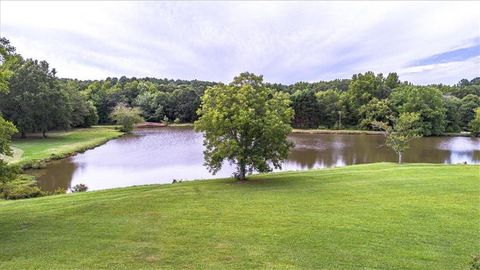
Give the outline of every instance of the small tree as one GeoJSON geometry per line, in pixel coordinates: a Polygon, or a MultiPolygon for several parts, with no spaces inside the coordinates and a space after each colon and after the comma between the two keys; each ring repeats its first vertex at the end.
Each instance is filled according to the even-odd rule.
{"type": "Polygon", "coordinates": [[[208,88],[202,98],[201,106],[197,113],[200,117],[195,123],[196,130],[204,133],[204,153],[205,163],[211,172],[215,173],[221,169],[224,159],[237,166],[237,177],[241,180],[245,180],[246,174],[255,170],[259,172],[266,172],[271,171],[270,165],[276,168],[280,168],[282,162],[287,156],[293,144],[286,139],[291,130],[290,123],[293,117],[293,111],[290,107],[290,102],[288,94],[271,90],[263,84],[263,78],[250,73],[242,73],[229,85],[219,84],[213,87],[208,88]]]}
{"type": "Polygon", "coordinates": [[[475,117],[469,124],[471,131],[472,136],[478,136],[480,133],[480,107],[476,109],[475,110],[475,117]]]}
{"type": "Polygon", "coordinates": [[[110,116],[117,124],[121,125],[121,131],[126,132],[130,132],[133,130],[134,124],[141,123],[144,121],[140,114],[142,113],[140,109],[136,107],[132,108],[128,107],[124,104],[118,104],[114,109],[110,116]]]}
{"type": "Polygon", "coordinates": [[[390,147],[397,153],[398,157],[398,163],[402,164],[402,157],[403,153],[409,146],[409,142],[414,139],[421,137],[419,129],[420,119],[420,115],[417,113],[402,113],[398,118],[393,120],[394,125],[393,127],[384,122],[377,121],[373,121],[372,125],[377,128],[385,131],[384,133],[386,137],[386,145],[390,147]]]}

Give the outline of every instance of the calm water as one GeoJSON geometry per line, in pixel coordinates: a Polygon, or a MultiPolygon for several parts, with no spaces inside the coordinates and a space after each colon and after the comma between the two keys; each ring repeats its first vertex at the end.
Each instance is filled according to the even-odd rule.
{"type": "MultiPolygon", "coordinates": [[[[45,190],[54,190],[60,187],[67,189],[72,186],[81,183],[86,184],[90,190],[94,190],[137,185],[163,183],[171,183],[172,179],[185,180],[211,178],[213,177],[203,165],[202,142],[202,135],[193,131],[191,127],[169,127],[154,129],[138,129],[133,134],[109,142],[104,145],[69,158],[50,163],[46,169],[33,171],[38,177],[41,188],[45,190]]],[[[384,146],[384,137],[379,135],[347,135],[303,134],[296,133],[289,137],[296,145],[283,166],[283,170],[301,170],[386,161],[396,162],[397,158],[394,152],[384,146]]],[[[463,162],[480,164],[480,140],[466,137],[428,137],[412,142],[411,147],[405,154],[404,162],[453,163],[459,163],[463,162]]],[[[224,167],[215,177],[230,177],[234,169],[226,163],[224,167]]]]}

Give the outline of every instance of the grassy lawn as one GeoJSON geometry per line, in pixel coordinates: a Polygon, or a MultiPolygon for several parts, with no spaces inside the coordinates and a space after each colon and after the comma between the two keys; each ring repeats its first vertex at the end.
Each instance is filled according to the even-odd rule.
{"type": "Polygon", "coordinates": [[[32,163],[39,160],[46,160],[62,158],[80,151],[83,151],[101,144],[111,139],[122,135],[120,131],[115,130],[113,126],[99,126],[95,127],[82,129],[76,129],[66,132],[52,132],[47,134],[48,138],[41,138],[41,134],[37,135],[33,135],[26,139],[17,139],[13,141],[14,156],[10,162],[17,163],[27,167],[32,163]]]}
{"type": "Polygon", "coordinates": [[[114,269],[177,268],[181,269],[230,268],[243,269],[254,268],[367,269],[467,269],[472,255],[480,253],[480,167],[468,165],[397,165],[384,163],[302,172],[291,172],[254,176],[246,183],[234,182],[230,179],[188,182],[169,185],[144,186],[74,194],[61,195],[17,201],[0,201],[0,269],[68,269],[107,268],[114,269]]]}

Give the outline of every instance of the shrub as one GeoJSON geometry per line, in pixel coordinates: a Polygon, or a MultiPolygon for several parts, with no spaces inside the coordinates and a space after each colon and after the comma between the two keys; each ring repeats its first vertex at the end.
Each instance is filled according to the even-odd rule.
{"type": "Polygon", "coordinates": [[[3,197],[10,200],[30,198],[44,196],[45,194],[39,189],[35,180],[30,176],[24,175],[20,175],[14,180],[10,182],[2,184],[3,197]]]}
{"type": "Polygon", "coordinates": [[[84,184],[78,184],[70,188],[71,192],[73,193],[80,192],[84,192],[88,190],[88,187],[84,184]]]}
{"type": "Polygon", "coordinates": [[[177,124],[181,123],[181,120],[178,118],[177,117],[174,121],[175,124],[177,124]]]}

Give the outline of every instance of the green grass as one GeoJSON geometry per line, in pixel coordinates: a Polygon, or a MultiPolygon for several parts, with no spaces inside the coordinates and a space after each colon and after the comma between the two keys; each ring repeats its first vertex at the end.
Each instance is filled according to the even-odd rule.
{"type": "Polygon", "coordinates": [[[97,269],[101,268],[120,269],[170,268],[187,269],[263,268],[338,269],[467,269],[472,255],[480,253],[480,167],[468,165],[399,165],[382,163],[303,172],[290,172],[255,176],[245,183],[234,182],[230,179],[188,182],[169,185],[144,186],[84,193],[62,195],[17,201],[0,201],[0,269],[97,269]]]}
{"type": "Polygon", "coordinates": [[[24,167],[28,167],[33,163],[39,161],[47,161],[53,159],[63,158],[75,153],[84,151],[99,145],[113,138],[119,137],[123,134],[117,130],[115,130],[113,126],[99,126],[95,127],[82,129],[76,129],[66,132],[52,132],[47,134],[48,138],[41,138],[41,134],[32,135],[26,139],[15,139],[12,144],[14,151],[14,156],[9,162],[22,165],[24,167]]]}

